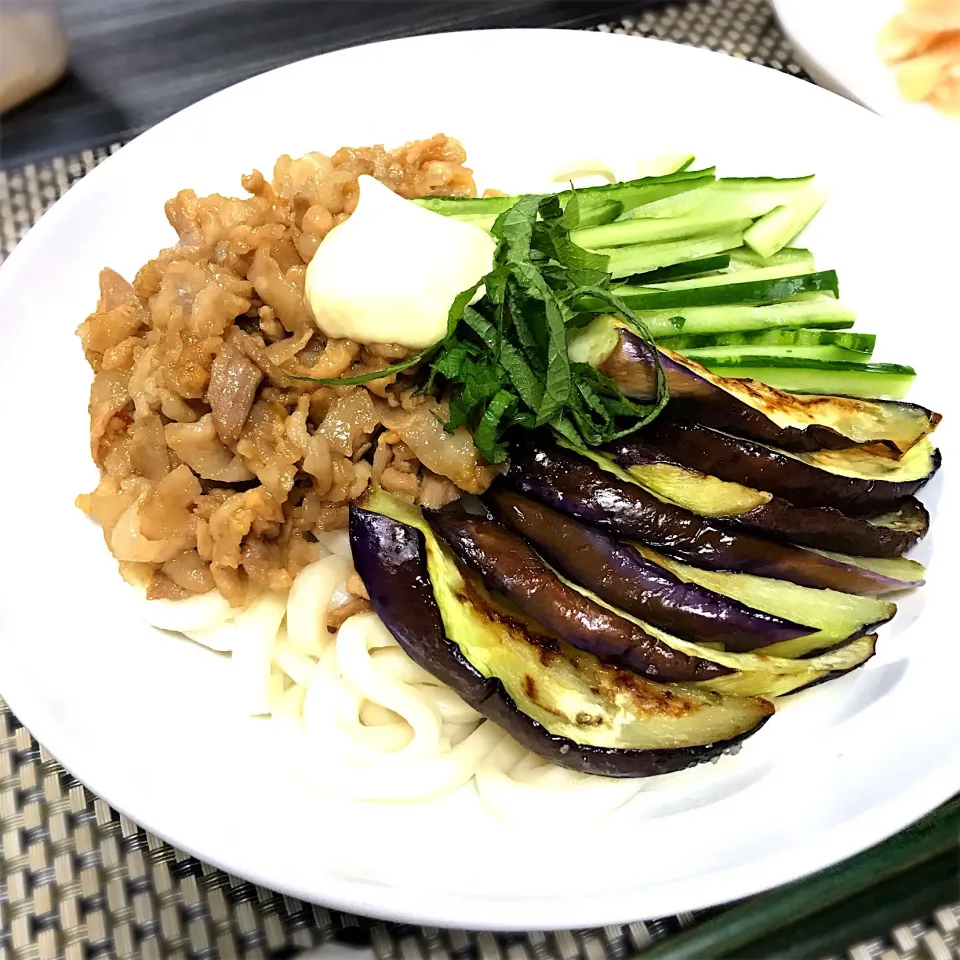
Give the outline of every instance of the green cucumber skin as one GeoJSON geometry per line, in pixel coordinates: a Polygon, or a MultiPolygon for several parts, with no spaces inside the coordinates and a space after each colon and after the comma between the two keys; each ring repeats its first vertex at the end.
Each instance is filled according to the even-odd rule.
{"type": "MultiPolygon", "coordinates": [[[[610,202],[618,202],[622,205],[615,216],[620,216],[626,210],[704,186],[715,181],[715,167],[697,171],[683,170],[659,177],[642,178],[637,180],[580,188],[576,192],[585,206],[604,205],[610,202]]],[[[411,201],[426,209],[448,216],[481,217],[496,216],[513,206],[523,195],[490,197],[424,197],[411,201]]],[[[572,194],[570,189],[557,194],[564,205],[572,194]]]]}
{"type": "MultiPolygon", "coordinates": [[[[862,362],[865,358],[863,354],[832,345],[814,346],[781,346],[758,344],[751,344],[749,348],[751,357],[767,359],[768,358],[807,359],[819,361],[827,361],[862,362]]],[[[726,347],[689,348],[676,351],[708,367],[712,364],[723,364],[726,359],[740,357],[744,353],[742,344],[726,347]]],[[[667,343],[661,344],[670,347],[667,343]]]]}
{"type": "MultiPolygon", "coordinates": [[[[716,179],[716,168],[712,166],[696,170],[686,169],[659,176],[644,177],[628,181],[624,181],[581,188],[576,191],[581,195],[601,196],[608,198],[621,199],[620,194],[629,191],[643,190],[648,187],[702,180],[706,183],[713,183],[716,179]]],[[[571,190],[561,192],[561,197],[571,194],[571,190]]]]}
{"type": "Polygon", "coordinates": [[[608,252],[606,248],[622,247],[643,243],[649,243],[695,236],[707,236],[746,230],[751,224],[750,218],[736,217],[713,218],[696,214],[683,217],[642,220],[623,220],[595,227],[571,231],[570,239],[578,245],[588,249],[608,252]]]}
{"type": "Polygon", "coordinates": [[[616,220],[623,210],[623,203],[617,200],[607,200],[594,204],[587,205],[586,209],[582,210],[580,216],[580,227],[585,229],[603,226],[616,220]]]}
{"type": "Polygon", "coordinates": [[[743,331],[727,333],[682,335],[659,341],[667,348],[681,352],[693,349],[706,349],[718,347],[738,347],[741,354],[754,353],[753,346],[787,347],[812,346],[833,346],[859,354],[857,359],[865,360],[872,354],[876,340],[875,334],[841,332],[808,328],[795,329],[777,329],[762,331],[743,331]]]}
{"type": "MultiPolygon", "coordinates": [[[[733,284],[774,280],[812,274],[817,271],[798,268],[796,264],[787,263],[758,268],[746,268],[746,265],[716,275],[700,278],[688,278],[650,284],[656,288],[664,290],[678,290],[711,286],[724,286],[733,284]]],[[[731,258],[731,268],[733,263],[731,258]]]]}
{"type": "MultiPolygon", "coordinates": [[[[704,184],[715,182],[715,168],[711,167],[695,171],[683,170],[662,176],[642,178],[635,180],[582,188],[576,191],[579,196],[600,200],[621,200],[620,194],[641,191],[649,187],[703,180],[704,184]]],[[[484,215],[503,212],[513,206],[523,195],[488,197],[469,197],[437,196],[417,198],[412,201],[419,206],[446,215],[484,215]]],[[[573,194],[569,189],[558,194],[563,202],[573,194]]]]}
{"type": "Polygon", "coordinates": [[[831,292],[836,298],[839,294],[839,282],[835,271],[824,272],[764,281],[719,284],[711,283],[703,287],[689,286],[682,289],[661,290],[642,288],[618,287],[617,294],[634,309],[662,309],[754,303],[773,303],[783,301],[800,294],[812,292],[831,292]]]}
{"type": "Polygon", "coordinates": [[[699,189],[696,197],[690,194],[662,200],[628,212],[625,216],[629,218],[655,218],[681,216],[692,212],[696,209],[706,212],[753,218],[765,215],[777,206],[787,202],[799,192],[810,186],[813,176],[780,180],[773,178],[721,178],[699,189]]]}
{"type": "Polygon", "coordinates": [[[641,310],[635,311],[655,339],[677,336],[681,334],[726,333],[734,331],[749,331],[813,326],[831,328],[850,326],[855,318],[850,310],[832,298],[821,301],[788,302],[769,305],[732,305],[713,307],[693,307],[674,312],[670,310],[651,311],[641,310]]]}
{"type": "Polygon", "coordinates": [[[730,265],[730,257],[727,253],[669,266],[644,273],[635,275],[629,279],[634,284],[651,284],[696,278],[724,270],[730,265]]]}
{"type": "Polygon", "coordinates": [[[779,389],[797,393],[823,394],[870,398],[888,397],[899,399],[905,395],[916,376],[913,368],[896,364],[853,363],[842,361],[821,361],[783,357],[763,357],[741,356],[718,361],[708,358],[697,360],[715,374],[726,377],[754,379],[779,389]]]}
{"type": "Polygon", "coordinates": [[[510,208],[519,200],[521,196],[495,197],[426,197],[413,200],[415,204],[429,210],[448,216],[482,216],[497,215],[510,208]]]}
{"type": "Polygon", "coordinates": [[[723,253],[742,244],[743,233],[738,231],[727,235],[712,237],[699,237],[685,240],[671,241],[659,244],[644,244],[612,249],[607,269],[615,280],[635,274],[723,253]]]}
{"type": "MultiPolygon", "coordinates": [[[[680,179],[673,181],[658,183],[653,183],[643,186],[632,186],[621,184],[612,184],[607,187],[587,188],[598,190],[611,189],[621,187],[620,191],[615,193],[611,192],[608,197],[622,202],[625,213],[661,199],[682,194],[713,182],[711,178],[701,176],[697,179],[685,180],[680,179]]],[[[580,202],[585,205],[594,202],[595,197],[590,196],[580,202]]]]}

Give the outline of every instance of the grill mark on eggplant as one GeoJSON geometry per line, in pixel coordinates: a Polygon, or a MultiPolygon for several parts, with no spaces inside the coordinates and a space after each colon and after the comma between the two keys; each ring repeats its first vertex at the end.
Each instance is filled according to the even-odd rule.
{"type": "Polygon", "coordinates": [[[609,777],[646,777],[677,771],[714,758],[735,748],[769,719],[773,709],[748,730],[726,740],[698,746],[639,750],[589,746],[552,733],[519,709],[498,678],[485,678],[445,635],[442,618],[430,584],[423,538],[419,531],[377,513],[352,505],[350,509],[350,534],[355,566],[369,593],[375,611],[410,658],[454,690],[465,701],[543,759],[569,769],[609,777]]]}
{"type": "Polygon", "coordinates": [[[733,672],[714,663],[676,651],[634,624],[567,586],[547,567],[520,536],[496,521],[441,512],[426,512],[425,516],[436,534],[447,543],[459,560],[480,575],[487,587],[503,595],[529,617],[570,644],[653,679],[678,682],[707,679],[733,672]]]}
{"type": "Polygon", "coordinates": [[[552,443],[518,445],[505,480],[519,492],[623,538],[640,541],[667,554],[706,569],[746,572],[814,587],[869,595],[888,588],[883,578],[864,569],[793,546],[784,545],[735,530],[665,502],[636,485],[620,479],[552,443]]]}

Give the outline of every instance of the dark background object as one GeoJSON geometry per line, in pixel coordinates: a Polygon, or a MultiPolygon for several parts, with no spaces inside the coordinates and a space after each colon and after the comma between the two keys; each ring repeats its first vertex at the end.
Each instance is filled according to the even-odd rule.
{"type": "Polygon", "coordinates": [[[6,168],[132,136],[193,102],[240,80],[301,58],[357,44],[414,34],[496,27],[588,27],[638,11],[658,0],[594,0],[586,2],[546,2],[535,0],[200,0],[62,0],[61,8],[70,43],[71,70],[59,85],[0,119],[0,161],[6,168]]]}

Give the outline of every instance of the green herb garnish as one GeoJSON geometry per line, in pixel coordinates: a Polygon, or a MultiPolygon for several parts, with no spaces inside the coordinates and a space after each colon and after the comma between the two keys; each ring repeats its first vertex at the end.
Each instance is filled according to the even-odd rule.
{"type": "Polygon", "coordinates": [[[564,208],[557,196],[525,196],[498,217],[491,230],[498,243],[493,270],[483,279],[486,294],[476,305],[469,305],[477,288],[462,293],[450,310],[447,336],[431,359],[428,388],[441,378],[450,389],[450,430],[465,424],[472,427],[476,446],[490,463],[503,463],[509,453],[503,437],[512,429],[549,427],[571,442],[594,447],[634,432],[657,416],[669,397],[664,376],[657,360],[657,395],[653,403],[639,403],[624,396],[609,377],[589,365],[569,361],[567,337],[593,317],[577,309],[582,297],[601,301],[651,345],[653,340],[636,314],[608,288],[607,258],[574,245],[569,235],[579,224],[579,200],[574,192],[564,208]]]}

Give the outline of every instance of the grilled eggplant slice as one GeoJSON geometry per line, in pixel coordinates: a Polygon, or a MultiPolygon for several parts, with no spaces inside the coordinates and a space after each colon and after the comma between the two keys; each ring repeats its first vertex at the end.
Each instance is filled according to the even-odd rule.
{"type": "Polygon", "coordinates": [[[833,507],[799,507],[780,497],[733,482],[722,480],[683,466],[658,460],[659,451],[641,437],[629,437],[606,446],[605,451],[639,484],[660,497],[701,515],[718,518],[778,540],[817,549],[831,550],[858,556],[887,558],[900,556],[927,534],[930,516],[921,503],[912,497],[885,514],[871,517],[849,517],[833,507]]]}
{"type": "Polygon", "coordinates": [[[483,498],[493,515],[525,537],[555,569],[573,581],[590,589],[605,601],[674,635],[698,642],[721,643],[727,650],[744,651],[795,640],[811,634],[813,628],[744,604],[721,593],[702,588],[670,572],[664,565],[644,558],[632,545],[617,542],[614,538],[522,496],[498,483],[483,498]]]}
{"type": "Polygon", "coordinates": [[[700,688],[653,683],[537,633],[515,617],[496,607],[480,587],[465,579],[414,508],[376,490],[365,499],[367,509],[351,506],[351,543],[357,569],[368,590],[375,610],[411,658],[457,692],[464,700],[542,758],[577,771],[611,777],[643,777],[676,771],[717,756],[760,728],[775,708],[762,698],[725,697],[700,688]]]}
{"type": "MultiPolygon", "coordinates": [[[[790,453],[693,423],[682,423],[659,418],[642,430],[638,438],[636,461],[653,455],[660,462],[676,464],[725,480],[738,483],[782,497],[798,507],[832,507],[850,515],[859,516],[896,510],[930,480],[940,465],[940,455],[927,437],[898,460],[876,455],[864,449],[824,450],[813,453],[790,453]]],[[[628,463],[631,458],[629,442],[617,446],[614,452],[620,463],[628,463]]]]}
{"type": "Polygon", "coordinates": [[[659,565],[683,581],[732,598],[748,606],[776,616],[789,615],[815,627],[816,631],[805,636],[781,641],[759,648],[758,652],[780,657],[792,658],[806,656],[817,650],[825,650],[867,634],[894,617],[897,605],[875,597],[866,597],[829,590],[812,589],[783,581],[737,573],[703,570],[677,561],[638,543],[636,548],[646,561],[659,565]]]}
{"type": "Polygon", "coordinates": [[[424,514],[433,531],[446,543],[461,562],[479,574],[487,587],[501,594],[539,624],[574,647],[594,654],[649,678],[664,681],[685,681],[706,679],[730,672],[710,661],[688,657],[569,587],[557,577],[516,533],[496,521],[448,512],[431,511],[424,514]]]}
{"type": "MultiPolygon", "coordinates": [[[[873,655],[877,636],[861,637],[817,656],[801,659],[781,657],[769,654],[765,651],[737,653],[713,649],[669,635],[639,620],[634,620],[642,627],[678,650],[694,656],[709,658],[733,671],[721,677],[697,682],[697,685],[736,696],[762,696],[768,698],[778,697],[843,674],[860,665],[873,655]]],[[[617,612],[627,619],[635,619],[614,606],[605,603],[585,588],[571,582],[572,588],[617,612]]]]}
{"type": "MultiPolygon", "coordinates": [[[[717,376],[694,361],[661,347],[657,352],[672,397],[665,411],[667,418],[700,423],[792,451],[811,451],[880,443],[897,454],[904,453],[935,429],[941,415],[911,403],[815,395],[797,395],[775,389],[757,381],[717,376]]],[[[599,317],[570,342],[570,359],[591,363],[612,378],[626,396],[648,399],[656,395],[654,351],[649,344],[610,317],[599,317]]]]}
{"type": "Polygon", "coordinates": [[[901,588],[893,585],[887,573],[879,573],[859,563],[835,559],[813,551],[768,541],[728,527],[660,500],[636,484],[610,474],[584,458],[551,443],[535,442],[517,445],[505,481],[517,491],[622,538],[639,541],[679,559],[707,569],[740,571],[794,582],[802,585],[870,595],[901,588]]]}

